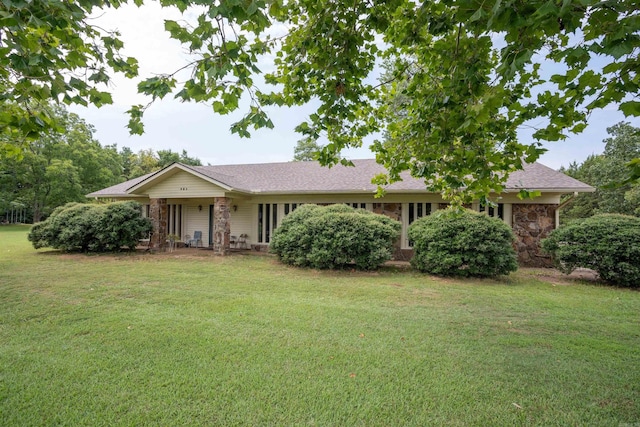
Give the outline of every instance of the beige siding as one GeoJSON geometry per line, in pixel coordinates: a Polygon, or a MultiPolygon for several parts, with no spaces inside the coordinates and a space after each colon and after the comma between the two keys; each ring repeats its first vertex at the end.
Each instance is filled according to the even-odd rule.
{"type": "Polygon", "coordinates": [[[189,235],[192,239],[195,231],[202,231],[202,240],[205,247],[209,246],[209,206],[207,205],[200,211],[197,206],[185,206],[185,227],[183,233],[185,235],[189,235]]]}
{"type": "MultiPolygon", "coordinates": [[[[247,244],[258,244],[258,203],[278,203],[278,226],[284,217],[284,203],[328,203],[332,202],[353,203],[366,203],[366,209],[371,210],[374,203],[403,203],[402,216],[403,225],[401,246],[407,249],[406,231],[408,227],[406,215],[407,210],[406,203],[431,203],[431,212],[436,211],[442,200],[439,196],[420,194],[395,195],[378,199],[360,194],[346,195],[329,195],[267,196],[255,196],[248,199],[236,198],[231,204],[231,235],[238,237],[242,234],[248,234],[247,244]],[[232,208],[237,205],[236,211],[232,208]]],[[[208,247],[209,223],[209,205],[213,203],[213,198],[200,196],[192,199],[182,198],[186,195],[180,195],[180,198],[168,199],[170,203],[184,203],[184,226],[182,234],[193,236],[195,230],[203,231],[203,244],[208,247]],[[202,211],[198,210],[198,205],[202,205],[202,211]]],[[[523,202],[510,193],[494,201],[504,204],[504,219],[507,224],[512,225],[512,204],[508,201],[516,201],[523,202]]],[[[533,200],[538,203],[554,201],[559,198],[559,194],[548,194],[533,200]]],[[[474,203],[473,207],[477,210],[478,206],[474,203]]],[[[204,182],[212,188],[216,187],[204,182]]]]}
{"type": "Polygon", "coordinates": [[[254,243],[257,241],[254,230],[253,224],[257,221],[252,214],[254,205],[238,203],[231,206],[237,206],[237,210],[231,210],[231,235],[238,237],[242,234],[247,234],[248,236],[247,243],[254,243]]]}
{"type": "MultiPolygon", "coordinates": [[[[317,196],[303,195],[295,197],[254,197],[248,202],[238,207],[238,211],[232,214],[232,235],[238,236],[243,233],[248,234],[250,243],[258,243],[258,203],[278,203],[278,226],[284,217],[284,203],[291,203],[362,203],[366,203],[366,210],[372,210],[373,203],[396,203],[400,200],[407,200],[412,203],[431,203],[431,213],[439,209],[439,203],[443,203],[441,198],[428,195],[409,194],[411,195],[400,195],[378,199],[372,197],[364,197],[360,195],[332,195],[317,196]]],[[[402,202],[402,222],[401,248],[409,248],[407,237],[408,221],[408,202],[402,202]]],[[[513,194],[508,197],[503,197],[496,200],[496,202],[503,204],[503,219],[508,225],[512,225],[512,203],[507,203],[506,200],[518,200],[513,194]]],[[[560,195],[550,194],[534,200],[539,203],[555,200],[560,195]]],[[[479,205],[475,202],[472,207],[475,211],[479,211],[479,205]]],[[[497,218],[498,209],[496,208],[494,214],[497,218]]]]}
{"type": "Polygon", "coordinates": [[[205,197],[222,197],[226,194],[224,189],[205,180],[183,171],[178,172],[155,185],[148,190],[148,194],[150,198],[182,198],[205,197]]]}

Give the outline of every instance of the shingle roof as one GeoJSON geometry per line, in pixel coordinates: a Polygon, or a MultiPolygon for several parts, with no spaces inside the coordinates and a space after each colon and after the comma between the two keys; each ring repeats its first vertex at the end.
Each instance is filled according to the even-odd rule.
{"type": "Polygon", "coordinates": [[[156,173],[154,172],[117,184],[116,185],[99,190],[86,195],[86,197],[106,197],[125,196],[129,196],[128,189],[133,186],[143,181],[156,173]]]}
{"type": "MultiPolygon", "coordinates": [[[[386,170],[373,159],[353,160],[355,167],[335,166],[331,168],[322,167],[316,162],[292,162],[236,165],[190,166],[178,164],[182,169],[190,170],[230,187],[235,191],[257,194],[308,193],[338,193],[375,192],[376,186],[371,183],[371,178],[386,170]]],[[[592,187],[559,172],[538,163],[524,165],[524,170],[511,173],[506,185],[506,190],[522,189],[570,192],[577,191],[593,191],[592,187]]],[[[127,190],[155,174],[150,174],[89,194],[88,197],[105,197],[130,194],[127,190]]],[[[407,173],[402,173],[403,180],[387,187],[388,193],[425,191],[424,180],[413,178],[407,173]]],[[[161,175],[162,171],[154,173],[161,175]]]]}

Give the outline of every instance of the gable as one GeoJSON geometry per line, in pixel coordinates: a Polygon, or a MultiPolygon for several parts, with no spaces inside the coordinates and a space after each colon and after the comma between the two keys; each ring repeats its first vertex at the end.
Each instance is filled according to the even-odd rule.
{"type": "Polygon", "coordinates": [[[175,173],[169,174],[159,179],[151,181],[150,183],[134,191],[133,194],[146,194],[151,198],[182,198],[205,197],[223,197],[225,194],[225,189],[210,182],[182,170],[176,170],[175,173]]]}

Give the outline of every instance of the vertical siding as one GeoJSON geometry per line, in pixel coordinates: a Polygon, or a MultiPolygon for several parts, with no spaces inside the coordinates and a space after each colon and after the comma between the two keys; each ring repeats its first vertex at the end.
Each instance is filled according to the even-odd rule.
{"type": "Polygon", "coordinates": [[[231,235],[238,237],[242,234],[246,234],[249,236],[246,243],[255,243],[257,240],[253,225],[255,221],[252,214],[254,205],[248,204],[235,203],[231,206],[237,206],[237,210],[235,211],[231,208],[231,235]]]}
{"type": "Polygon", "coordinates": [[[208,206],[204,206],[201,212],[197,206],[185,206],[184,216],[185,214],[185,227],[183,230],[183,235],[189,235],[192,239],[195,231],[202,231],[202,242],[205,247],[209,246],[209,211],[208,206]]]}

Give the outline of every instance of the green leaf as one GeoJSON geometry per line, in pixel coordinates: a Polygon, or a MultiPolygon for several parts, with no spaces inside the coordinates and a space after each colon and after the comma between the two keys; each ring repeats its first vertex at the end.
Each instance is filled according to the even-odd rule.
{"type": "Polygon", "coordinates": [[[213,106],[212,104],[214,112],[221,114],[225,114],[229,112],[228,111],[224,104],[222,102],[218,101],[214,101],[213,106]]]}
{"type": "Polygon", "coordinates": [[[627,117],[632,116],[640,116],[640,102],[636,101],[628,101],[620,104],[620,109],[627,117]]]}
{"type": "Polygon", "coordinates": [[[480,8],[469,18],[470,22],[474,22],[479,20],[485,16],[486,16],[486,14],[482,8],[480,8]]]}

